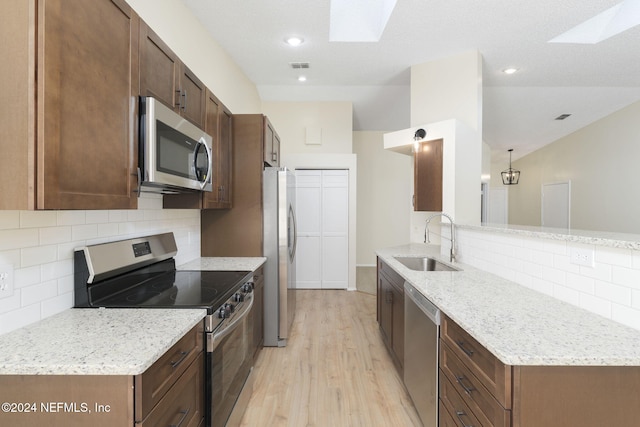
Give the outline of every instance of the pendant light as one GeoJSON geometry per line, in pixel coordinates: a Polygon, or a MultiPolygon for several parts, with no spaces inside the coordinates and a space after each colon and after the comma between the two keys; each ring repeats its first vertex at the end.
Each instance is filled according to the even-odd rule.
{"type": "Polygon", "coordinates": [[[503,185],[514,185],[518,184],[520,173],[518,170],[514,170],[511,166],[511,154],[514,149],[509,149],[509,168],[501,173],[503,185]]]}

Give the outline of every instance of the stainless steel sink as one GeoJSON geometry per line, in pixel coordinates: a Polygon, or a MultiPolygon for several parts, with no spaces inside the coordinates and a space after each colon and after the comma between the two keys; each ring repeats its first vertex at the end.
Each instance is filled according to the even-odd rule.
{"type": "Polygon", "coordinates": [[[398,261],[408,268],[412,270],[419,271],[460,271],[460,269],[441,262],[433,258],[427,257],[393,257],[398,261]]]}

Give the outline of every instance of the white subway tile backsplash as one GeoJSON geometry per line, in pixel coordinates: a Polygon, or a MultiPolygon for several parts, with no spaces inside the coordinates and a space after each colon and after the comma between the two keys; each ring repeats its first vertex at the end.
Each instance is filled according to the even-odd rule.
{"type": "Polygon", "coordinates": [[[73,307],[73,293],[72,291],[57,296],[53,298],[46,300],[41,303],[41,313],[42,319],[54,315],[72,307],[73,307]]]}
{"type": "Polygon", "coordinates": [[[21,249],[21,267],[27,267],[55,261],[57,258],[57,247],[54,245],[49,245],[45,246],[38,246],[27,248],[21,249]]]}
{"type": "Polygon", "coordinates": [[[595,294],[595,279],[583,276],[579,274],[573,273],[567,273],[566,278],[566,286],[573,289],[577,290],[583,293],[591,294],[591,295],[595,294]]]}
{"type": "Polygon", "coordinates": [[[558,299],[577,306],[579,303],[579,292],[573,289],[560,285],[556,285],[553,289],[553,296],[558,299]]]}
{"type": "Polygon", "coordinates": [[[596,263],[600,263],[613,265],[631,268],[633,265],[633,251],[629,249],[625,249],[605,247],[599,247],[601,246],[595,248],[595,254],[594,259],[596,263]]]}
{"type": "Polygon", "coordinates": [[[155,195],[140,197],[138,210],[86,211],[0,211],[0,263],[14,265],[14,290],[13,295],[0,299],[0,333],[5,333],[54,314],[73,306],[73,252],[81,246],[165,232],[175,231],[180,250],[175,262],[184,263],[200,257],[200,210],[162,210],[162,197],[155,195]]]}
{"type": "Polygon", "coordinates": [[[630,287],[637,289],[640,289],[640,270],[616,266],[612,266],[612,276],[611,280],[613,283],[630,287]]]}
{"type": "Polygon", "coordinates": [[[640,329],[640,310],[625,306],[613,303],[612,308],[612,319],[619,322],[630,326],[637,329],[640,329]]]}
{"type": "Polygon", "coordinates": [[[28,286],[21,289],[21,306],[27,306],[33,304],[38,303],[44,300],[52,298],[57,296],[57,283],[54,279],[54,281],[43,282],[39,284],[35,285],[28,286]]]}
{"type": "Polygon", "coordinates": [[[595,295],[599,297],[610,301],[616,303],[624,305],[631,306],[632,302],[632,292],[630,288],[609,283],[610,282],[596,281],[595,284],[595,295]]]}
{"type": "Polygon", "coordinates": [[[109,211],[103,210],[96,210],[92,211],[86,211],[86,224],[100,224],[105,223],[109,221],[109,211]]]}
{"type": "Polygon", "coordinates": [[[566,284],[566,272],[555,268],[547,267],[543,267],[543,279],[550,282],[557,284],[564,285],[566,284]]]}
{"type": "Polygon", "coordinates": [[[82,225],[76,225],[72,226],[72,240],[85,240],[92,239],[97,237],[97,224],[84,224],[82,225]]]}
{"type": "Polygon", "coordinates": [[[589,294],[581,293],[579,302],[578,306],[583,308],[587,310],[605,317],[611,319],[612,315],[612,303],[604,299],[589,294]]]}
{"type": "Polygon", "coordinates": [[[34,266],[22,268],[14,270],[14,287],[19,288],[34,285],[41,282],[41,265],[34,265],[34,266]]]}
{"type": "Polygon", "coordinates": [[[39,234],[38,229],[34,228],[30,229],[20,229],[0,230],[0,251],[4,251],[14,249],[35,246],[39,245],[39,234]]]}
{"type": "Polygon", "coordinates": [[[24,306],[19,309],[8,312],[0,315],[0,334],[2,334],[27,325],[41,319],[41,304],[33,304],[28,306],[24,306]]]}
{"type": "Polygon", "coordinates": [[[480,232],[458,228],[458,252],[461,261],[508,279],[527,287],[598,314],[636,328],[640,329],[640,251],[601,246],[572,243],[528,236],[518,237],[491,232],[480,232]],[[576,247],[594,251],[594,267],[571,265],[570,258],[571,249],[576,247]]]}
{"type": "Polygon", "coordinates": [[[36,228],[56,226],[57,224],[55,211],[20,211],[20,228],[36,228]]]}
{"type": "Polygon", "coordinates": [[[39,233],[39,243],[42,245],[47,245],[67,242],[71,240],[72,231],[71,230],[71,226],[59,226],[55,227],[50,227],[40,228],[39,233]]]}
{"type": "Polygon", "coordinates": [[[0,230],[11,229],[16,229],[20,227],[20,211],[6,211],[0,210],[0,230]]]}
{"type": "Polygon", "coordinates": [[[75,225],[84,224],[86,223],[86,211],[56,211],[57,217],[57,225],[67,225],[71,226],[75,225]]]}

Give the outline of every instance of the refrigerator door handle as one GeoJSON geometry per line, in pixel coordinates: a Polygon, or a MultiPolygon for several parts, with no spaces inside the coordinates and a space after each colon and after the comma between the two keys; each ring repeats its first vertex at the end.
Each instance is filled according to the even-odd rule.
{"type": "Polygon", "coordinates": [[[294,210],[292,205],[289,205],[289,214],[292,221],[293,229],[293,243],[290,247],[289,254],[291,262],[293,262],[295,257],[297,246],[297,223],[294,210]]]}

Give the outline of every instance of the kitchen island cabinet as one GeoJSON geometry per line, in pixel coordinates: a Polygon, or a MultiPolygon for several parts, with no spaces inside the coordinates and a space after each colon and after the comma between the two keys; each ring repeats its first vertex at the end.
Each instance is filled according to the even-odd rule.
{"type": "Polygon", "coordinates": [[[136,122],[138,85],[138,17],[124,0],[100,0],[89,2],[81,0],[24,0],[10,3],[4,7],[0,19],[1,54],[6,59],[0,67],[0,78],[4,82],[0,94],[0,129],[3,135],[0,141],[0,180],[13,183],[4,187],[0,199],[0,209],[108,209],[135,208],[137,204],[136,182],[137,150],[136,122]]]}
{"type": "Polygon", "coordinates": [[[439,308],[443,314],[440,335],[440,425],[472,425],[530,427],[634,425],[640,417],[640,407],[637,403],[640,387],[640,332],[501,278],[464,264],[456,264],[462,271],[448,272],[426,272],[411,270],[396,260],[395,256],[427,256],[442,259],[439,248],[418,243],[376,251],[383,262],[439,308]]]}

